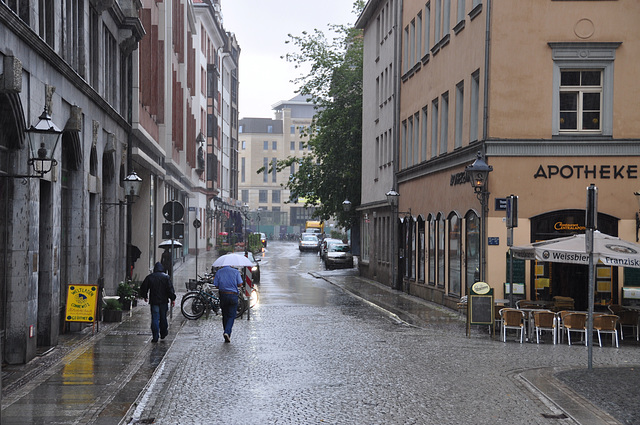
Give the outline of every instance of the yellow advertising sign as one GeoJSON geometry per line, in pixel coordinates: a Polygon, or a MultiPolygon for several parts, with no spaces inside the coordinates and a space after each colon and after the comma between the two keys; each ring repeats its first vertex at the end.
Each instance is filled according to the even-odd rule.
{"type": "Polygon", "coordinates": [[[74,284],[68,286],[65,320],[72,322],[94,322],[95,320],[96,305],[98,298],[97,293],[98,289],[97,285],[72,285],[74,284]]]}

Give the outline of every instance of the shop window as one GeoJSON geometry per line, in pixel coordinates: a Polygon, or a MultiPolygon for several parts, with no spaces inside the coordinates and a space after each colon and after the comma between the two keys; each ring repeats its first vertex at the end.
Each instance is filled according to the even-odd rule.
{"type": "Polygon", "coordinates": [[[419,281],[424,283],[425,279],[425,223],[424,219],[420,216],[417,221],[418,237],[418,251],[417,255],[418,259],[418,272],[417,276],[419,281]]]}
{"type": "Polygon", "coordinates": [[[437,251],[437,262],[438,266],[437,285],[439,287],[444,288],[445,284],[445,229],[446,225],[444,215],[441,213],[439,213],[437,219],[437,242],[438,246],[437,251]]]}
{"type": "Polygon", "coordinates": [[[436,248],[435,244],[436,236],[436,223],[434,217],[430,215],[427,221],[429,225],[428,230],[428,277],[429,275],[428,283],[435,286],[436,253],[436,248]]]}
{"type": "Polygon", "coordinates": [[[462,258],[460,218],[456,213],[452,213],[449,217],[448,263],[449,279],[449,294],[461,296],[461,268],[462,258]]]}
{"type": "MultiPolygon", "coordinates": [[[[468,288],[481,278],[479,277],[480,259],[480,220],[475,211],[469,211],[465,217],[466,228],[465,247],[465,274],[466,288],[468,288]]],[[[468,290],[464,292],[468,294],[468,290]]]]}

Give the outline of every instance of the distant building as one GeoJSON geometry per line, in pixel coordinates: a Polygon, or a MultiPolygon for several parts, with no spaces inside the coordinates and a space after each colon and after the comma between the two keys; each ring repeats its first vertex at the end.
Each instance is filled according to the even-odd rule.
{"type": "Polygon", "coordinates": [[[239,177],[240,201],[249,205],[252,230],[256,231],[258,226],[258,208],[260,217],[260,231],[277,237],[281,234],[293,233],[298,231],[310,217],[313,212],[313,208],[304,208],[303,204],[289,203],[289,191],[283,187],[289,178],[297,169],[297,164],[292,164],[288,169],[278,173],[274,169],[269,172],[272,164],[287,157],[308,155],[311,151],[307,145],[309,129],[315,112],[314,105],[301,96],[297,96],[289,100],[278,102],[272,106],[275,112],[275,118],[241,118],[239,126],[239,177]],[[261,168],[265,170],[259,174],[255,173],[261,168]]]}

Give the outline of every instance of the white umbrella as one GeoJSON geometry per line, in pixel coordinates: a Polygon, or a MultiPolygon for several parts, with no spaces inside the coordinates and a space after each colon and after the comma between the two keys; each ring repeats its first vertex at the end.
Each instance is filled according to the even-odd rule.
{"type": "Polygon", "coordinates": [[[243,255],[233,253],[229,253],[220,257],[213,263],[213,267],[221,267],[225,266],[238,267],[250,267],[254,265],[248,258],[243,255]]]}
{"type": "MultiPolygon", "coordinates": [[[[584,234],[570,236],[543,241],[521,246],[515,246],[511,248],[514,258],[552,262],[580,264],[589,265],[589,256],[586,250],[584,234]]],[[[593,246],[594,262],[600,261],[608,266],[640,268],[640,245],[612,236],[595,231],[593,246]]]]}
{"type": "MultiPolygon", "coordinates": [[[[170,248],[172,245],[172,241],[170,240],[163,240],[159,245],[160,248],[170,248]]],[[[173,240],[173,246],[178,247],[182,247],[182,243],[181,242],[177,240],[173,240]]]]}

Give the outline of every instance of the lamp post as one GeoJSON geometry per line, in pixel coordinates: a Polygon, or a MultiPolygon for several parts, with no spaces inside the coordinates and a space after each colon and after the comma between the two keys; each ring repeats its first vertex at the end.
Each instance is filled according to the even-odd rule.
{"type": "Polygon", "coordinates": [[[398,289],[397,276],[397,263],[396,259],[397,255],[397,217],[398,213],[397,209],[398,201],[400,194],[393,189],[392,189],[386,193],[386,197],[389,204],[392,208],[392,220],[391,237],[392,241],[391,254],[391,276],[392,288],[398,289]]]}
{"type": "MultiPolygon", "coordinates": [[[[639,242],[639,235],[638,233],[640,229],[640,213],[638,212],[637,211],[635,215],[636,219],[636,242],[639,242]]],[[[640,209],[640,192],[634,192],[634,194],[638,203],[640,209]]]]}
{"type": "Polygon", "coordinates": [[[243,239],[245,250],[245,255],[247,255],[248,251],[248,246],[247,229],[246,225],[247,219],[247,215],[249,210],[249,206],[246,202],[241,208],[241,209],[243,216],[243,239]]]}
{"type": "Polygon", "coordinates": [[[465,168],[466,174],[470,181],[476,195],[481,204],[481,208],[480,261],[480,281],[486,281],[486,220],[488,213],[488,201],[490,193],[487,190],[487,182],[489,173],[493,170],[492,166],[487,165],[483,158],[482,152],[478,152],[476,160],[470,165],[465,168]]]}

